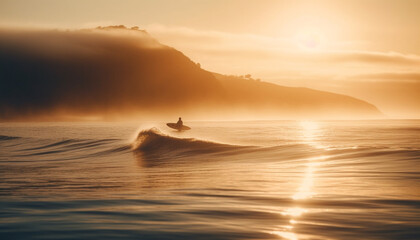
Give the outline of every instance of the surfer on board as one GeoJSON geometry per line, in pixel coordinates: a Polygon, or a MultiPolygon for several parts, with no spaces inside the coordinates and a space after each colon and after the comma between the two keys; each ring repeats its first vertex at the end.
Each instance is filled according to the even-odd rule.
{"type": "Polygon", "coordinates": [[[191,128],[187,126],[184,125],[180,116],[179,119],[177,123],[167,123],[166,125],[171,128],[180,131],[190,130],[191,128]]]}
{"type": "Polygon", "coordinates": [[[179,119],[177,123],[176,123],[178,128],[181,128],[183,125],[183,120],[182,122],[181,117],[179,117],[179,119]]]}

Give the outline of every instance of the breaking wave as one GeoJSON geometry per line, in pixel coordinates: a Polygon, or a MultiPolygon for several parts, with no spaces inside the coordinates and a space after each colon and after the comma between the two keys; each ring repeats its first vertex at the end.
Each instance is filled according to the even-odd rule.
{"type": "Polygon", "coordinates": [[[249,148],[250,147],[235,145],[225,144],[191,138],[179,138],[166,135],[162,133],[156,128],[151,128],[153,129],[144,130],[139,133],[132,147],[136,151],[140,151],[145,153],[166,154],[172,153],[175,154],[200,154],[221,153],[221,152],[225,153],[228,151],[233,151],[241,149],[249,148]]]}

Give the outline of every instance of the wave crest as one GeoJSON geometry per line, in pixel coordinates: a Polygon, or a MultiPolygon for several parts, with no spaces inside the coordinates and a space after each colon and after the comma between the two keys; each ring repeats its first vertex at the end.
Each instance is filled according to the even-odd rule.
{"type": "Polygon", "coordinates": [[[139,133],[133,145],[133,150],[141,151],[145,153],[166,154],[170,153],[179,154],[185,153],[186,154],[202,154],[223,152],[240,148],[244,147],[232,145],[219,143],[191,138],[178,138],[163,134],[157,128],[151,128],[153,129],[144,130],[139,133]]]}

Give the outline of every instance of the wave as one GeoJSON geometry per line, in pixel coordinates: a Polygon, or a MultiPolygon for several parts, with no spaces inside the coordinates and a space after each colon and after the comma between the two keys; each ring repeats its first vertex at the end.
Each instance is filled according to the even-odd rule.
{"type": "Polygon", "coordinates": [[[163,134],[157,128],[153,128],[148,130],[144,130],[139,133],[132,147],[134,151],[140,151],[144,153],[159,154],[171,154],[171,153],[176,155],[181,154],[205,154],[218,153],[237,150],[247,148],[246,146],[242,146],[236,145],[225,144],[202,140],[191,138],[178,138],[163,134]]]}
{"type": "Polygon", "coordinates": [[[5,156],[12,157],[29,157],[34,156],[38,157],[37,160],[45,160],[51,158],[57,158],[61,160],[78,159],[89,157],[108,156],[118,154],[127,153],[131,151],[131,146],[120,139],[104,138],[106,139],[47,139],[27,138],[3,136],[0,136],[0,141],[20,138],[18,142],[12,144],[8,144],[3,146],[7,151],[5,156]]]}
{"type": "Polygon", "coordinates": [[[20,137],[10,136],[0,135],[0,141],[7,140],[12,140],[22,138],[20,137]]]}

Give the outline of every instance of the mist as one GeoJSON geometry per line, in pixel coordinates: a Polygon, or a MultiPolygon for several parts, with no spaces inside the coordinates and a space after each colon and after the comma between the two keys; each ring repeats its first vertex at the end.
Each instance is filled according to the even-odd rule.
{"type": "Polygon", "coordinates": [[[379,110],[374,106],[366,102],[347,96],[302,88],[291,88],[265,83],[250,77],[230,77],[203,70],[199,63],[194,62],[178,50],[159,43],[145,31],[137,27],[129,28],[120,25],[93,29],[71,30],[14,30],[6,29],[0,30],[0,120],[93,120],[134,117],[149,118],[186,116],[196,119],[230,119],[246,118],[250,119],[307,118],[360,118],[381,116],[379,110]]]}

